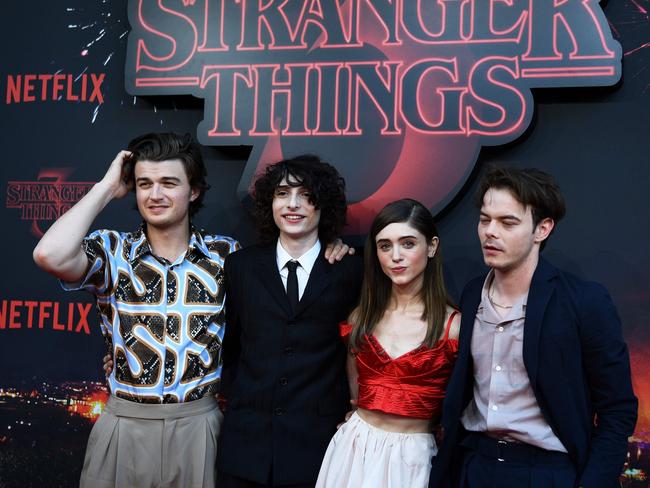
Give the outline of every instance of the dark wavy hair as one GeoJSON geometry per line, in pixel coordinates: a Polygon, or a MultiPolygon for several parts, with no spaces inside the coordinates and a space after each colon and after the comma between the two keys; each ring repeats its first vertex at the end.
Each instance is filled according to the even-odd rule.
{"type": "Polygon", "coordinates": [[[345,221],[347,206],[345,191],[345,181],[333,166],[323,161],[317,156],[310,154],[306,154],[280,161],[267,167],[265,171],[254,181],[253,197],[258,228],[262,241],[269,242],[277,239],[279,235],[279,230],[273,219],[272,203],[276,189],[285,177],[290,186],[301,186],[307,189],[310,195],[309,201],[321,212],[318,229],[319,240],[326,245],[339,236],[345,221]]]}
{"type": "Polygon", "coordinates": [[[150,133],[138,137],[129,142],[127,149],[134,154],[125,162],[123,169],[123,178],[132,191],[135,186],[135,166],[138,161],[145,161],[160,162],[173,159],[179,159],[183,164],[191,188],[200,191],[199,196],[189,204],[189,213],[190,217],[194,216],[199,209],[203,207],[204,194],[210,187],[207,181],[207,171],[203,159],[200,145],[195,141],[190,134],[162,133],[150,133]]]}
{"type": "MultiPolygon", "coordinates": [[[[475,203],[478,208],[482,207],[485,194],[489,189],[505,189],[511,192],[515,199],[525,207],[531,207],[533,229],[544,219],[550,218],[557,224],[564,216],[566,212],[565,201],[558,184],[552,175],[535,168],[529,168],[521,169],[491,165],[479,182],[475,203]]],[[[544,249],[548,238],[541,242],[540,249],[544,249]]],[[[554,225],[551,234],[556,229],[554,225]]]]}
{"type": "MultiPolygon", "coordinates": [[[[431,212],[419,202],[411,199],[403,199],[387,204],[375,217],[365,244],[364,255],[364,276],[359,304],[351,314],[349,320],[353,327],[349,343],[350,350],[358,350],[364,346],[366,336],[371,334],[389,306],[392,292],[392,281],[383,272],[377,255],[376,236],[388,225],[394,223],[406,223],[423,235],[428,243],[438,234],[431,212]]],[[[420,301],[425,305],[421,319],[427,323],[427,333],[422,343],[429,347],[433,347],[444,330],[447,306],[456,308],[446,289],[442,268],[441,243],[439,242],[435,255],[428,259],[423,275],[423,283],[420,292],[420,301]]]]}

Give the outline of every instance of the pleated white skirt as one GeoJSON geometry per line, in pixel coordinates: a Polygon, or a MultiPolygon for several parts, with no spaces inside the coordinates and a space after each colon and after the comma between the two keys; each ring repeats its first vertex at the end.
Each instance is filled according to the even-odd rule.
{"type": "Polygon", "coordinates": [[[365,421],[355,412],[347,422],[341,426],[330,442],[319,473],[316,488],[427,488],[432,456],[438,452],[433,435],[426,433],[400,433],[384,431],[371,425],[365,421]]]}

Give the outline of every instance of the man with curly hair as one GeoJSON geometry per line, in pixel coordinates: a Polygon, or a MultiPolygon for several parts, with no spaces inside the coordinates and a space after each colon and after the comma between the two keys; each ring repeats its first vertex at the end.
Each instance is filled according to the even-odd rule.
{"type": "Polygon", "coordinates": [[[338,326],[356,303],[362,277],[362,260],[353,256],[331,266],[321,257],[325,246],[338,235],[345,221],[346,205],[344,180],[332,166],[311,155],[303,155],[273,164],[254,183],[254,198],[259,228],[263,244],[249,247],[232,255],[226,260],[227,324],[224,346],[224,368],[222,391],[228,400],[225,418],[219,442],[218,463],[220,488],[310,487],[314,485],[327,444],[350,406],[345,369],[346,350],[339,338],[338,326]]]}

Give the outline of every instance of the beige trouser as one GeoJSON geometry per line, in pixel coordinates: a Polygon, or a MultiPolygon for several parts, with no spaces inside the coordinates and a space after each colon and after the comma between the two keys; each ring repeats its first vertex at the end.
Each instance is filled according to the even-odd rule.
{"type": "Polygon", "coordinates": [[[173,404],[140,404],[111,396],[92,430],[88,442],[80,483],[80,488],[213,488],[215,483],[216,440],[224,418],[212,396],[185,403],[173,404]]]}

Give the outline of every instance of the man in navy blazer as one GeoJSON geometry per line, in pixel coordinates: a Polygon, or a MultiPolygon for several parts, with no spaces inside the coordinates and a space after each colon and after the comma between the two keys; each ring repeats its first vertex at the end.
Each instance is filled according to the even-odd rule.
{"type": "Polygon", "coordinates": [[[619,486],[618,479],[626,457],[627,439],[633,432],[637,414],[637,400],[632,390],[628,351],[622,336],[619,317],[607,291],[599,284],[585,281],[555,268],[540,256],[540,251],[565,211],[564,200],[556,183],[550,175],[534,169],[491,168],[480,182],[477,197],[480,214],[478,231],[485,263],[491,268],[488,274],[469,283],[462,294],[461,303],[462,318],[458,360],[447,390],[443,413],[443,444],[433,462],[429,486],[494,487],[614,488],[619,486]]]}
{"type": "Polygon", "coordinates": [[[357,300],[363,272],[362,259],[353,256],[331,265],[323,257],[324,247],[338,235],[344,222],[346,210],[344,181],[335,169],[314,156],[304,155],[271,165],[255,182],[254,195],[258,224],[265,244],[247,247],[226,261],[226,329],[224,343],[222,390],[228,403],[218,445],[218,488],[313,487],[328,443],[349,407],[349,390],[345,372],[346,350],[339,334],[339,323],[345,319],[357,300]]]}

